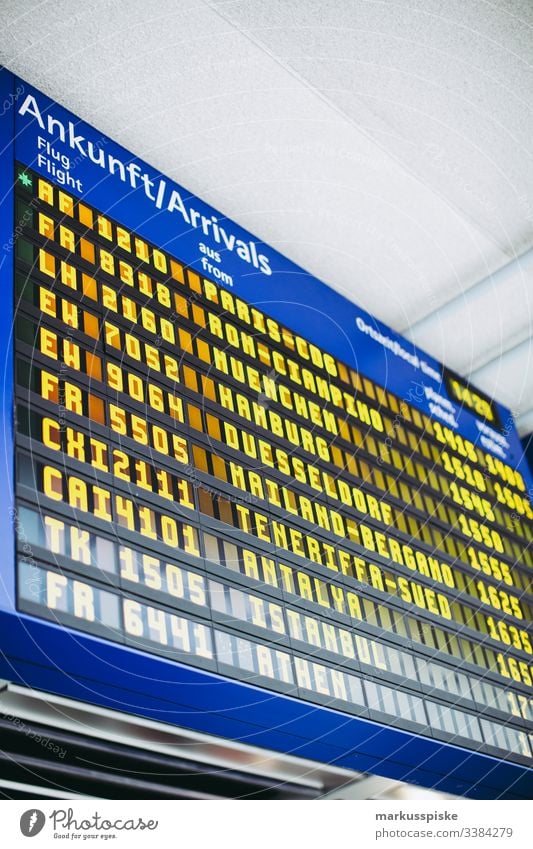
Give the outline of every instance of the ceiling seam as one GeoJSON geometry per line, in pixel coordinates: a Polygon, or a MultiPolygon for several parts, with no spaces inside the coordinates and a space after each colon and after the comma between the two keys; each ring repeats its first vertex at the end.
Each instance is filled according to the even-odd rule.
{"type": "MultiPolygon", "coordinates": [[[[512,344],[509,348],[504,351],[504,356],[507,356],[522,346],[526,346],[533,347],[533,339],[529,333],[526,338],[512,344]]],[[[467,374],[471,377],[489,366],[498,360],[503,361],[504,358],[499,356],[498,354],[495,354],[481,366],[471,370],[467,374]]],[[[530,355],[530,352],[528,352],[528,359],[530,355]]]]}
{"type": "Polygon", "coordinates": [[[499,357],[503,361],[504,358],[516,348],[528,341],[531,337],[531,325],[527,325],[517,332],[513,333],[513,341],[508,337],[501,340],[501,344],[496,348],[492,348],[479,356],[464,373],[471,375],[484,368],[499,357]],[[506,348],[505,344],[506,340],[510,343],[506,348]]]}
{"type": "MultiPolygon", "coordinates": [[[[418,319],[412,324],[398,328],[397,332],[411,339],[411,334],[416,331],[417,326],[420,325],[441,311],[467,295],[471,295],[475,289],[484,285],[498,285],[492,278],[505,274],[507,269],[514,265],[518,265],[522,262],[526,261],[533,260],[533,247],[529,247],[523,252],[471,285],[463,292],[454,295],[447,300],[444,300],[437,308],[432,310],[425,315],[418,319]]],[[[526,275],[526,268],[521,272],[526,275]]]]}

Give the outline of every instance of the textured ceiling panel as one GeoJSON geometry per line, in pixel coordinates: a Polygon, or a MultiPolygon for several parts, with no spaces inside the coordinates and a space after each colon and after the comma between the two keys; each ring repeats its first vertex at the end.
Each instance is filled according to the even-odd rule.
{"type": "Polygon", "coordinates": [[[503,380],[493,363],[475,372],[493,356],[512,349],[514,367],[522,373],[532,370],[524,343],[531,334],[533,273],[528,263],[518,270],[513,260],[533,245],[532,97],[533,7],[529,1],[436,0],[381,2],[377,0],[161,0],[153,5],[140,0],[88,0],[81,5],[63,0],[0,0],[3,27],[0,61],[245,226],[322,279],[465,374],[479,375],[487,391],[505,400],[527,420],[527,380],[503,380]]]}
{"type": "Polygon", "coordinates": [[[490,362],[503,356],[509,349],[513,349],[533,334],[533,249],[489,277],[481,281],[420,322],[411,327],[407,334],[426,350],[444,358],[447,364],[460,373],[470,375],[490,362]]]}
{"type": "Polygon", "coordinates": [[[519,4],[501,4],[491,7],[484,2],[436,2],[428,0],[414,8],[411,3],[354,2],[342,4],[334,0],[261,3],[245,0],[216,4],[222,13],[263,43],[289,67],[325,96],[409,169],[445,197],[460,212],[477,223],[512,256],[531,245],[530,200],[533,181],[530,139],[533,79],[531,30],[517,15],[519,4]]]}
{"type": "Polygon", "coordinates": [[[533,340],[529,338],[501,357],[496,359],[472,374],[472,380],[482,389],[498,398],[510,408],[515,418],[526,415],[531,410],[533,394],[533,340]]]}

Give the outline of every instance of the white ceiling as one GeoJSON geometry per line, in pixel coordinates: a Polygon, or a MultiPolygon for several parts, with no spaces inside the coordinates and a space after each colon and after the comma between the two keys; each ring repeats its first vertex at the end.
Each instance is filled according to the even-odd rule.
{"type": "Polygon", "coordinates": [[[464,375],[512,408],[523,434],[533,430],[533,2],[527,0],[270,0],[84,0],[0,0],[2,30],[0,61],[111,136],[464,375]]]}

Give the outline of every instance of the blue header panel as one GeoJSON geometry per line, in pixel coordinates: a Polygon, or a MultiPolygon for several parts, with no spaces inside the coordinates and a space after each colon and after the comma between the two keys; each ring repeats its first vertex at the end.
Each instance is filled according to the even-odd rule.
{"type": "Polygon", "coordinates": [[[205,275],[231,289],[234,294],[259,307],[284,324],[365,375],[521,471],[529,489],[533,483],[510,412],[504,406],[494,403],[495,418],[490,424],[469,412],[463,393],[453,395],[440,363],[298,266],[174,182],[36,90],[18,80],[17,85],[24,85],[24,96],[16,102],[16,159],[103,211],[205,275]]]}

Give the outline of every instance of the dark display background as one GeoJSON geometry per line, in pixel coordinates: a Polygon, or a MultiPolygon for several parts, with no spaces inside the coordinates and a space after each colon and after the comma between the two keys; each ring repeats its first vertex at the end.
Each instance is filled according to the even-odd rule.
{"type": "Polygon", "coordinates": [[[25,222],[17,247],[17,463],[18,515],[24,530],[20,552],[18,604],[21,610],[134,647],[422,734],[489,751],[498,750],[519,762],[530,759],[531,697],[530,507],[522,477],[399,399],[316,349],[310,363],[310,349],[256,311],[254,319],[214,282],[203,279],[85,204],[19,165],[16,216],[25,222]],[[30,565],[23,555],[28,541],[35,555],[30,565]],[[309,534],[319,556],[310,558],[309,534]]]}

